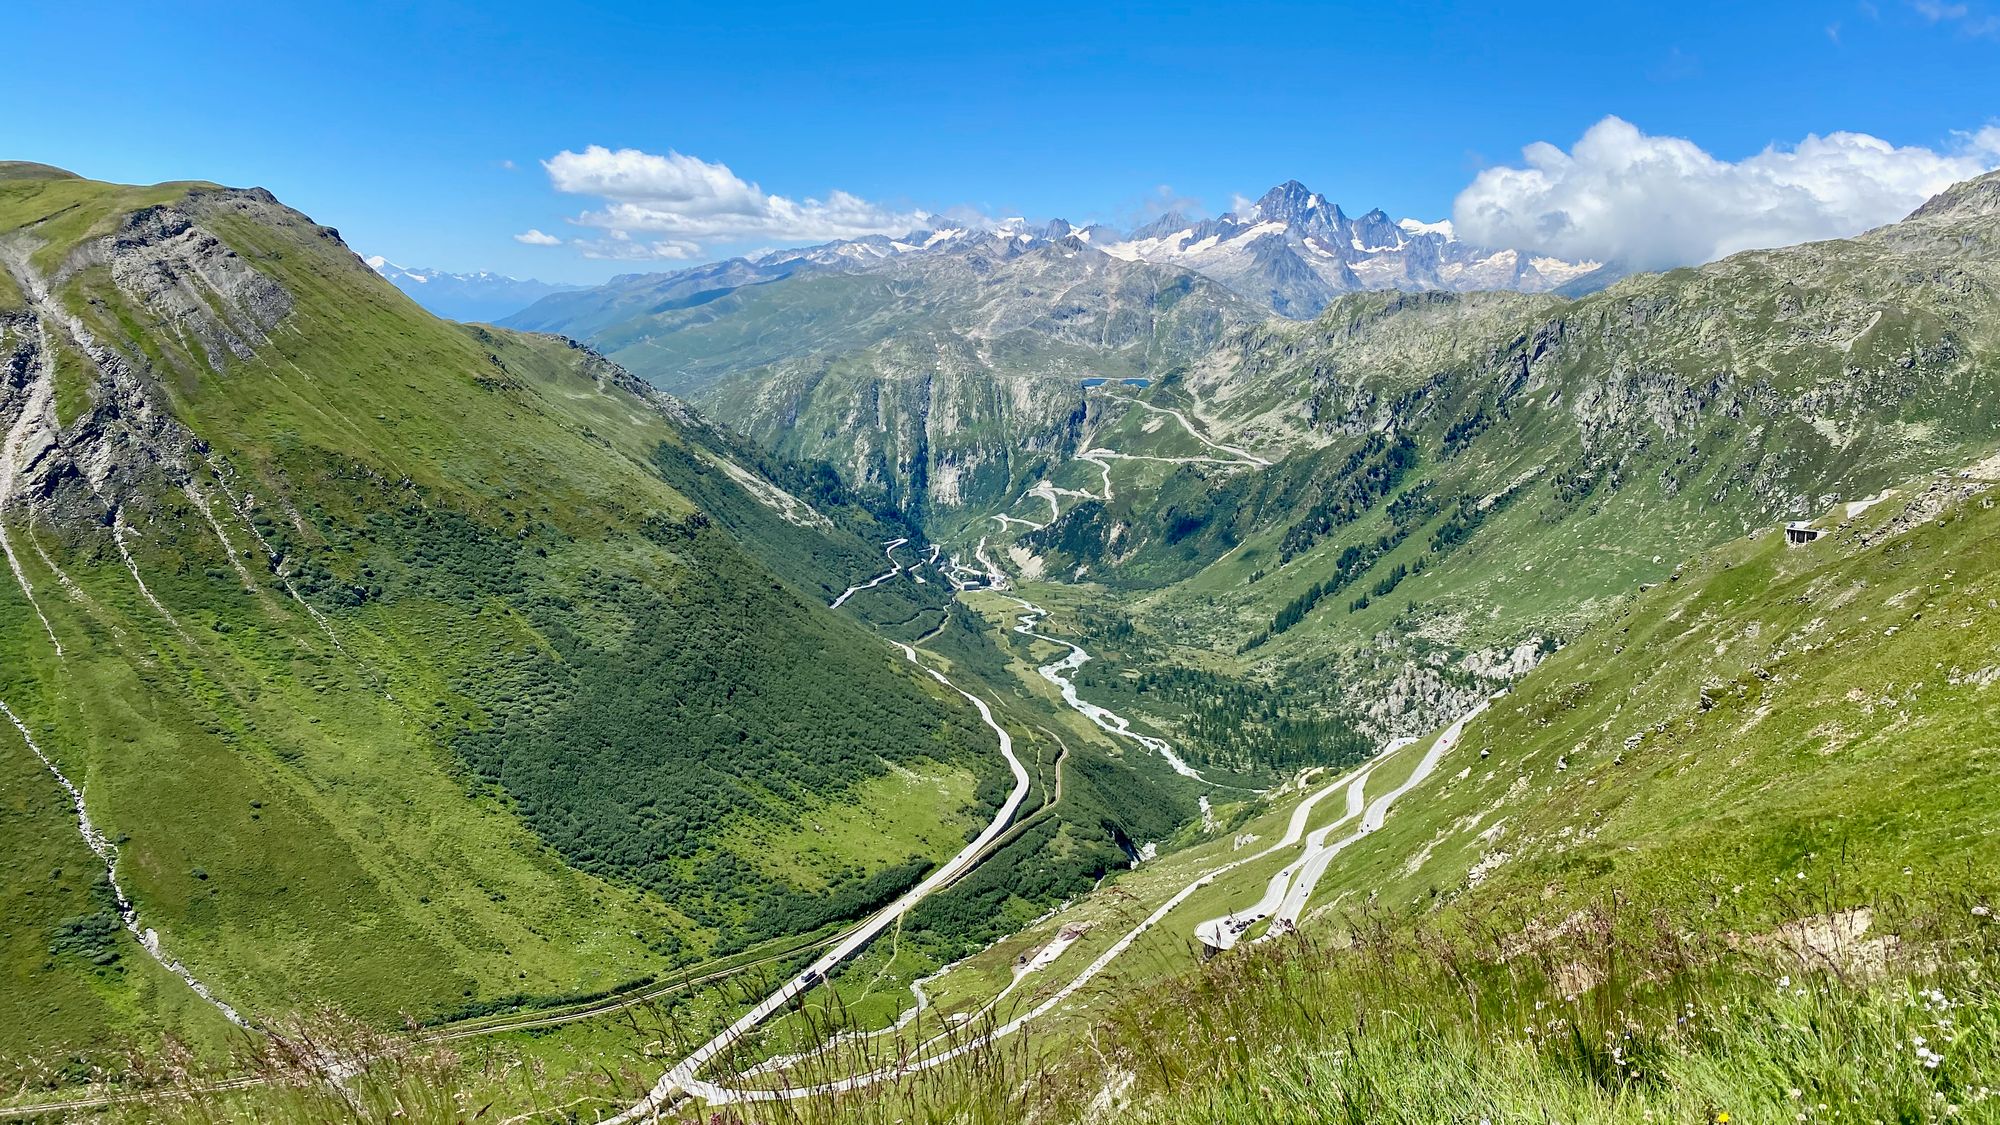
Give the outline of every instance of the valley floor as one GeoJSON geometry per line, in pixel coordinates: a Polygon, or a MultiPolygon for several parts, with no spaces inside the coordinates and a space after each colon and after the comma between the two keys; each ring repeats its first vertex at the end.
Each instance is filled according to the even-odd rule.
{"type": "MultiPolygon", "coordinates": [[[[108,1109],[144,1121],[476,1120],[500,1106],[510,1120],[835,1122],[1282,1122],[2000,1121],[2000,928],[1995,928],[1990,750],[1994,715],[1984,696],[2000,626],[1989,612],[1995,576],[1968,568],[2000,542],[2000,517],[1978,483],[1914,489],[1797,551],[1770,535],[1731,544],[1622,608],[1510,690],[1421,739],[1398,739],[1353,770],[1306,769],[1266,792],[1233,787],[1187,764],[1170,741],[1090,698],[1074,677],[1094,655],[1050,624],[1050,612],[1000,589],[960,592],[988,630],[1027,645],[1007,666],[1021,692],[1147,767],[1202,790],[1201,815],[1163,850],[971,956],[941,968],[904,955],[901,923],[928,895],[960,878],[1006,836],[1032,785],[1007,726],[1021,707],[966,690],[951,657],[901,644],[903,656],[967,699],[994,733],[1017,783],[994,819],[952,860],[895,903],[822,945],[775,949],[744,972],[552,1028],[499,1024],[479,1047],[385,1036],[326,1018],[296,1038],[245,1048],[250,1079],[215,1086],[161,1072],[159,1092],[108,1109]]],[[[840,598],[949,569],[933,554],[909,564],[886,544],[887,572],[840,598]]]]}

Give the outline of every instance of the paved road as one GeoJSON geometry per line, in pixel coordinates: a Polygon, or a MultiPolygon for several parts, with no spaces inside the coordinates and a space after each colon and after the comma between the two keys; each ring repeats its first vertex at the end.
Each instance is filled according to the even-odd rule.
{"type": "MultiPolygon", "coordinates": [[[[1354,773],[1310,794],[1295,807],[1284,834],[1276,843],[1250,856],[1227,862],[1198,876],[1121,937],[1070,982],[1044,998],[1030,1010],[987,1033],[931,1055],[910,1055],[894,1066],[822,1084],[768,1089],[726,1090],[710,1087],[719,1097],[712,1097],[707,1091],[690,1089],[716,1105],[730,1102],[792,1100],[841,1093],[931,1069],[1011,1035],[1054,1010],[1086,986],[1147,933],[1197,893],[1233,871],[1287,851],[1307,838],[1306,828],[1317,805],[1333,793],[1346,791],[1348,809],[1338,821],[1313,833],[1322,842],[1335,829],[1360,817],[1360,826],[1347,837],[1317,853],[1311,880],[1315,885],[1329,860],[1356,840],[1379,829],[1395,803],[1433,773],[1440,761],[1456,744],[1466,724],[1485,710],[1491,700],[1481,703],[1441,732],[1405,782],[1369,803],[1365,801],[1365,784],[1381,761],[1381,755],[1354,773]]],[[[1285,917],[1288,905],[1293,923],[1313,888],[1294,882],[1278,908],[1278,917],[1285,917]]],[[[1385,756],[1411,744],[1407,740],[1384,749],[1385,756]]]]}
{"type": "Polygon", "coordinates": [[[956,686],[940,672],[922,665],[911,645],[897,643],[909,661],[970,702],[998,738],[999,747],[1014,776],[1016,785],[991,822],[972,843],[914,888],[864,922],[821,957],[664,1074],[647,1095],[621,1113],[604,1121],[602,1125],[625,1125],[656,1118],[659,1112],[690,1093],[716,1105],[752,1096],[757,1092],[729,1090],[695,1077],[710,1062],[796,998],[825,980],[827,975],[937,889],[948,884],[979,861],[989,846],[1003,833],[1032,786],[1027,771],[1015,755],[1011,735],[995,721],[987,702],[956,686]]]}
{"type": "Polygon", "coordinates": [[[1241,448],[1218,443],[1208,438],[1190,422],[1186,415],[1177,409],[1162,407],[1123,395],[1113,394],[1107,396],[1138,406],[1155,413],[1170,415],[1177,419],[1189,435],[1206,447],[1234,455],[1243,462],[1265,467],[1269,467],[1273,463],[1241,448]]]}
{"type": "Polygon", "coordinates": [[[829,604],[829,608],[838,608],[856,593],[876,587],[903,572],[903,566],[895,559],[893,551],[908,542],[907,538],[898,538],[886,543],[884,553],[891,565],[891,569],[863,584],[849,587],[829,604]]]}

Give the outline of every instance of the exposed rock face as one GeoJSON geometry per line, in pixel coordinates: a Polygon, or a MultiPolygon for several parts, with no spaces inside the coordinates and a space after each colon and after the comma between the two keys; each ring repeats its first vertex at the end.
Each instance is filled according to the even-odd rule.
{"type": "Polygon", "coordinates": [[[0,337],[0,430],[6,434],[0,504],[41,505],[58,524],[110,527],[115,539],[123,536],[127,506],[145,503],[149,490],[163,482],[176,490],[191,491],[201,450],[192,433],[167,410],[148,356],[129,345],[114,347],[55,293],[84,270],[105,268],[120,293],[160,320],[165,332],[202,356],[213,370],[224,370],[230,358],[250,358],[290,313],[293,301],[281,286],[243,261],[195,219],[204,208],[278,207],[264,192],[195,192],[183,206],[154,206],[135,211],[111,234],[83,243],[45,277],[35,266],[33,232],[22,232],[0,244],[0,262],[20,290],[27,306],[4,320],[0,337]],[[71,419],[57,419],[55,385],[62,364],[71,366],[61,377],[79,382],[88,403],[71,419]]]}
{"type": "MultiPolygon", "coordinates": [[[[863,283],[848,277],[798,277],[759,289],[737,316],[792,318],[843,296],[868,310],[852,335],[742,372],[698,396],[703,409],[795,459],[828,461],[852,483],[881,491],[914,509],[943,512],[991,503],[1026,485],[1028,477],[1083,450],[1086,379],[1155,378],[1210,348],[1231,329],[1259,318],[1255,309],[1216,285],[1183,272],[1120,262],[1069,236],[1045,246],[998,238],[966,253],[906,257],[876,271],[863,283]]],[[[680,344],[654,339],[651,349],[699,348],[703,330],[696,329],[680,344]]]]}
{"type": "Polygon", "coordinates": [[[70,263],[69,269],[95,264],[94,257],[108,263],[117,287],[180,332],[199,341],[211,367],[221,369],[228,354],[247,359],[291,310],[291,297],[274,281],[250,266],[179,207],[159,206],[132,213],[122,231],[95,243],[90,256],[70,263]]]}
{"type": "Polygon", "coordinates": [[[1543,292],[1579,281],[1600,269],[1600,263],[1567,261],[1472,246],[1456,240],[1448,223],[1397,222],[1379,208],[1352,219],[1338,205],[1294,180],[1270,189],[1254,206],[1195,223],[1174,212],[1138,229],[1117,243],[1101,243],[1108,252],[1127,259],[1182,266],[1214,279],[1286,317],[1311,318],[1342,293],[1381,289],[1466,291],[1492,289],[1543,292]]]}

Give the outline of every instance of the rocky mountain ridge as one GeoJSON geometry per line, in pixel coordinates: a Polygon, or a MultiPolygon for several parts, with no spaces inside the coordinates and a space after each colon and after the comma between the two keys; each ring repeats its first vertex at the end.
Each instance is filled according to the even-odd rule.
{"type": "Polygon", "coordinates": [[[534,279],[522,279],[487,271],[464,273],[402,266],[377,254],[364,258],[365,263],[430,312],[447,319],[471,322],[495,322],[522,310],[548,295],[590,288],[582,284],[546,282],[534,279]]]}
{"type": "Polygon", "coordinates": [[[1466,245],[1457,239],[1449,221],[1394,220],[1379,208],[1352,219],[1336,204],[1295,180],[1271,188],[1254,206],[1212,218],[1194,220],[1174,210],[1126,231],[1100,223],[1080,227],[1058,217],[1039,224],[1018,218],[914,231],[898,237],[878,235],[773,251],[666,273],[620,275],[598,289],[554,297],[508,321],[516,326],[566,327],[588,336],[593,326],[615,322],[604,306],[631,314],[650,301],[668,302],[809,273],[871,271],[908,257],[972,255],[1003,258],[1056,243],[1100,251],[1120,260],[1181,268],[1221,283],[1253,303],[1288,318],[1310,318],[1338,294],[1371,289],[1450,290],[1510,289],[1527,292],[1588,288],[1603,265],[1466,245]]]}
{"type": "Polygon", "coordinates": [[[1335,203],[1295,180],[1274,187],[1245,210],[1197,222],[1172,212],[1101,248],[1118,257],[1179,265],[1223,282],[1239,293],[1293,319],[1314,316],[1339,294],[1365,290],[1506,290],[1544,292],[1570,285],[1598,271],[1602,265],[1472,246],[1457,239],[1449,221],[1394,220],[1379,208],[1351,218],[1335,203]]]}

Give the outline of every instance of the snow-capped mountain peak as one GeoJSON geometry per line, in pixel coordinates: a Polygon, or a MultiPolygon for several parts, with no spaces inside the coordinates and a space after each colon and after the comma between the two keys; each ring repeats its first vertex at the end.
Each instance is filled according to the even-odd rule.
{"type": "Polygon", "coordinates": [[[1455,240],[1455,232],[1451,221],[1447,219],[1434,222],[1426,222],[1409,218],[1397,220],[1397,225],[1406,232],[1417,235],[1428,234],[1437,234],[1447,241],[1455,240]]]}
{"type": "MultiPolygon", "coordinates": [[[[1102,254],[1126,261],[1169,265],[1205,276],[1284,316],[1309,318],[1343,293],[1369,289],[1430,290],[1511,289],[1549,291],[1599,269],[1596,262],[1574,262],[1470,246],[1457,240],[1449,222],[1394,218],[1379,207],[1350,218],[1336,202],[1293,179],[1270,189],[1243,210],[1200,220],[1171,210],[1126,232],[1101,224],[1079,227],[1058,217],[1036,225],[1021,217],[969,222],[890,237],[880,235],[770,251],[661,276],[663,284],[696,285],[726,275],[736,285],[812,271],[847,273],[892,268],[897,260],[935,255],[963,255],[1008,260],[1046,248],[1061,256],[1102,254]]],[[[440,278],[464,281],[467,276],[405,270],[377,257],[368,263],[420,298],[440,278]]]]}
{"type": "Polygon", "coordinates": [[[460,273],[401,266],[378,254],[365,257],[361,261],[434,314],[451,319],[467,321],[494,321],[521,310],[550,293],[586,288],[585,286],[515,278],[487,271],[460,273]]]}
{"type": "Polygon", "coordinates": [[[1336,203],[1294,179],[1272,188],[1244,210],[1196,223],[1175,211],[1141,226],[1116,243],[1094,240],[1092,244],[1121,259],[1170,263],[1204,274],[1288,316],[1311,316],[1339,294],[1359,289],[1452,290],[1499,288],[1541,291],[1555,288],[1599,268],[1597,263],[1538,258],[1469,246],[1456,240],[1449,221],[1396,220],[1378,207],[1351,219],[1336,203]]]}

